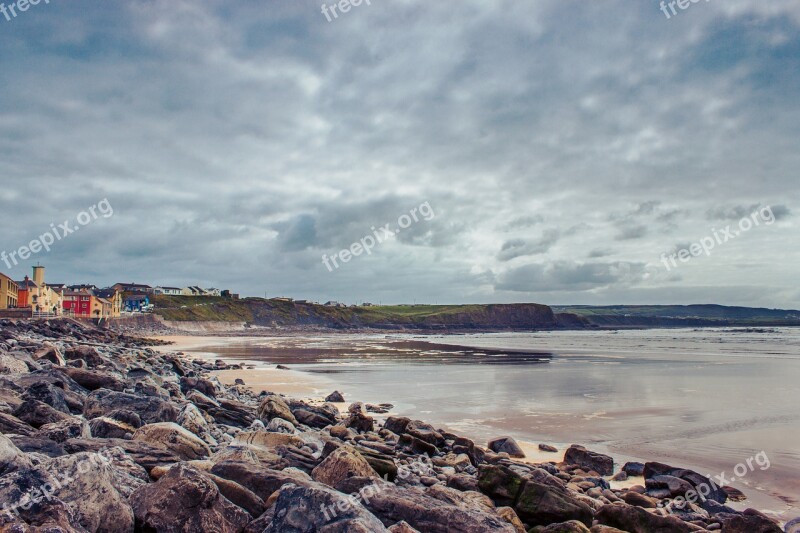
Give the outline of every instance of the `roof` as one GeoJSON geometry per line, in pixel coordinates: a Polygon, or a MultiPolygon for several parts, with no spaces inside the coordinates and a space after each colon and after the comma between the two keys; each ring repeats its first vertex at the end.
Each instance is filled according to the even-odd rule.
{"type": "Polygon", "coordinates": [[[32,288],[38,288],[38,284],[32,280],[28,279],[28,280],[19,281],[15,281],[19,288],[23,288],[25,289],[32,288]]]}
{"type": "Polygon", "coordinates": [[[127,301],[140,301],[147,300],[149,296],[145,295],[131,295],[127,297],[124,299],[127,301]]]}
{"type": "Polygon", "coordinates": [[[118,283],[114,285],[119,285],[125,287],[130,287],[149,288],[153,288],[150,286],[145,284],[127,283],[118,283]]]}
{"type": "Polygon", "coordinates": [[[106,298],[112,297],[112,298],[119,292],[115,289],[111,288],[107,288],[105,289],[99,289],[94,291],[95,295],[99,297],[106,298]]]}

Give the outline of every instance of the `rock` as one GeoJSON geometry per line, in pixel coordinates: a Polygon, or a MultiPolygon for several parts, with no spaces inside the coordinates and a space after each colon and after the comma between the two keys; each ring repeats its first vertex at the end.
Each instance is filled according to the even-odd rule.
{"type": "Polygon", "coordinates": [[[390,410],[394,408],[394,404],[385,403],[376,405],[372,404],[366,404],[365,408],[368,413],[384,414],[389,412],[390,410]]]}
{"type": "Polygon", "coordinates": [[[224,461],[214,465],[210,473],[225,479],[233,481],[246,488],[266,502],[270,496],[288,482],[298,486],[309,486],[314,483],[307,474],[293,469],[279,470],[268,468],[259,464],[236,461],[224,461]]]}
{"type": "Polygon", "coordinates": [[[302,487],[288,485],[282,488],[274,506],[274,513],[272,522],[263,533],[305,532],[348,533],[378,533],[388,531],[379,520],[364,508],[357,498],[350,497],[322,485],[314,484],[312,486],[302,487]]]}
{"type": "Polygon", "coordinates": [[[4,476],[9,473],[33,466],[30,460],[7,436],[0,434],[0,476],[4,476]]]}
{"type": "Polygon", "coordinates": [[[141,396],[104,389],[100,389],[89,394],[85,401],[83,414],[88,419],[99,417],[119,409],[130,410],[136,412],[144,423],[174,422],[177,418],[178,412],[174,405],[168,401],[157,397],[141,396]]]}
{"type": "Polygon", "coordinates": [[[593,509],[567,490],[562,488],[527,480],[524,484],[516,501],[514,508],[521,519],[529,525],[545,525],[573,520],[577,520],[588,526],[592,526],[593,509]]]}
{"type": "Polygon", "coordinates": [[[183,464],[176,464],[156,482],[139,488],[131,497],[136,523],[137,530],[165,532],[192,532],[239,533],[251,520],[250,515],[224,497],[214,482],[198,470],[183,464]]]}
{"type": "Polygon", "coordinates": [[[538,446],[539,450],[550,453],[557,453],[558,449],[555,447],[551,445],[545,444],[539,444],[538,446]]]}
{"type": "Polygon", "coordinates": [[[510,457],[517,458],[525,458],[525,454],[521,448],[513,438],[509,436],[506,436],[493,439],[488,443],[488,448],[496,453],[508,453],[510,457]]]}
{"type": "Polygon", "coordinates": [[[800,518],[795,518],[786,523],[784,529],[785,533],[800,533],[800,518]]]}
{"type": "Polygon", "coordinates": [[[412,527],[405,521],[402,521],[389,527],[388,530],[392,533],[422,533],[412,527]]]}
{"type": "Polygon", "coordinates": [[[64,354],[64,358],[69,361],[82,360],[86,362],[89,367],[94,367],[107,365],[108,361],[104,357],[100,355],[96,348],[91,346],[75,346],[73,347],[67,348],[64,354]]]}
{"type": "Polygon", "coordinates": [[[28,373],[30,368],[25,363],[25,362],[11,355],[3,353],[0,353],[0,374],[15,374],[28,373]]]}
{"type": "Polygon", "coordinates": [[[81,453],[52,459],[42,465],[16,472],[0,479],[0,501],[19,502],[26,497],[28,504],[22,504],[26,521],[36,523],[47,517],[49,507],[53,500],[67,504],[74,510],[74,520],[70,520],[72,528],[66,531],[81,531],[119,533],[130,533],[134,526],[133,513],[125,495],[116,488],[122,479],[130,477],[124,472],[116,470],[106,457],[92,453],[81,453]]]}
{"type": "Polygon", "coordinates": [[[584,469],[593,470],[602,475],[612,475],[614,462],[610,456],[590,451],[582,446],[577,445],[573,445],[565,452],[564,462],[568,464],[577,465],[584,469]]]}
{"type": "Polygon", "coordinates": [[[97,390],[103,388],[114,391],[122,392],[125,388],[125,382],[119,377],[113,374],[106,372],[66,366],[67,367],[57,368],[58,371],[62,372],[83,387],[91,391],[97,390]]]}
{"type": "Polygon", "coordinates": [[[338,409],[328,403],[320,407],[304,404],[300,402],[294,402],[292,405],[292,412],[299,423],[307,425],[314,428],[323,428],[328,426],[337,424],[338,409]]]}
{"type": "Polygon", "coordinates": [[[141,417],[136,413],[132,411],[123,409],[118,409],[110,412],[106,415],[107,417],[118,421],[137,429],[143,425],[141,417]]]}
{"type": "Polygon", "coordinates": [[[145,442],[110,438],[111,439],[70,439],[64,445],[64,449],[69,453],[74,453],[85,451],[102,452],[114,447],[120,447],[137,464],[149,471],[158,466],[173,465],[181,460],[178,456],[164,446],[145,442]]]}
{"type": "Polygon", "coordinates": [[[610,526],[631,533],[689,533],[693,529],[681,520],[673,516],[661,516],[649,513],[643,509],[620,503],[603,505],[596,514],[595,518],[600,524],[610,526]]]}
{"type": "Polygon", "coordinates": [[[524,525],[514,510],[510,507],[501,507],[496,509],[497,515],[505,521],[513,526],[518,533],[527,533],[527,531],[524,526],[524,525]]]}
{"type": "Polygon", "coordinates": [[[198,437],[211,446],[216,446],[218,441],[211,435],[208,423],[201,412],[194,404],[187,403],[181,411],[177,419],[178,424],[198,437]]]}
{"type": "Polygon", "coordinates": [[[33,356],[33,360],[47,360],[57,366],[62,367],[66,365],[66,361],[60,351],[56,346],[45,344],[42,349],[35,352],[33,356]]]}
{"type": "Polygon", "coordinates": [[[210,380],[200,378],[188,377],[182,377],[179,382],[181,391],[185,394],[192,390],[198,391],[207,397],[214,398],[216,395],[216,388],[210,380]]]}
{"type": "Polygon", "coordinates": [[[733,514],[723,513],[716,515],[722,524],[722,533],[783,533],[780,527],[772,520],[758,511],[751,509],[747,509],[741,514],[733,514]]]}
{"type": "Polygon", "coordinates": [[[249,490],[235,482],[204,471],[202,473],[211,479],[217,486],[223,496],[233,503],[246,511],[253,517],[260,517],[266,510],[263,500],[249,490]]]}
{"type": "Polygon", "coordinates": [[[504,520],[493,510],[489,511],[453,505],[431,496],[424,491],[413,487],[403,488],[380,480],[361,488],[363,505],[386,525],[404,521],[421,532],[428,533],[482,533],[488,531],[503,533],[516,533],[516,528],[504,520]],[[373,487],[371,491],[366,491],[369,486],[373,487]]]}
{"type": "Polygon", "coordinates": [[[334,488],[345,479],[352,477],[377,477],[377,474],[364,457],[357,451],[351,447],[347,446],[343,446],[332,452],[332,453],[312,471],[311,475],[314,480],[334,488]]]}
{"type": "Polygon", "coordinates": [[[33,435],[35,432],[34,428],[29,424],[10,414],[0,413],[0,433],[7,434],[13,434],[29,436],[33,435]]]}
{"type": "Polygon", "coordinates": [[[67,405],[63,388],[58,387],[45,381],[40,381],[30,385],[25,391],[22,396],[22,400],[33,401],[38,401],[46,404],[63,413],[70,414],[69,408],[67,405]]]}
{"type": "Polygon", "coordinates": [[[325,399],[326,402],[340,403],[345,402],[345,400],[342,394],[338,391],[334,391],[334,392],[327,396],[325,399]]]}
{"type": "Polygon", "coordinates": [[[135,428],[123,422],[107,417],[98,417],[89,421],[90,433],[92,437],[106,439],[110,438],[125,439],[131,439],[137,428],[135,428]]]}
{"type": "Polygon", "coordinates": [[[405,428],[405,433],[423,441],[438,447],[444,446],[444,438],[441,433],[434,429],[433,426],[424,422],[416,420],[412,420],[405,428]]]}
{"type": "Polygon", "coordinates": [[[628,478],[628,474],[623,471],[616,473],[612,478],[611,477],[612,481],[626,481],[628,478]]]}
{"type": "Polygon", "coordinates": [[[37,435],[59,443],[63,443],[72,438],[89,438],[91,435],[89,425],[86,421],[78,418],[70,417],[72,418],[53,423],[42,425],[37,433],[37,435]]]}
{"type": "Polygon", "coordinates": [[[748,498],[743,492],[738,489],[734,487],[728,486],[723,486],[722,489],[727,495],[729,500],[735,502],[739,502],[744,501],[748,498]]]}
{"type": "Polygon", "coordinates": [[[133,440],[162,445],[174,453],[183,460],[195,460],[209,457],[212,453],[207,444],[198,437],[184,428],[172,422],[162,422],[144,425],[134,433],[133,440]]]}
{"type": "Polygon", "coordinates": [[[649,508],[653,509],[658,508],[659,500],[646,495],[631,491],[624,493],[623,498],[624,502],[630,505],[645,508],[649,508]]]}
{"type": "Polygon", "coordinates": [[[58,410],[47,404],[36,400],[26,400],[15,410],[14,415],[20,420],[29,424],[35,428],[38,428],[44,425],[74,419],[70,415],[58,410]]]}
{"type": "Polygon", "coordinates": [[[344,420],[345,427],[350,428],[360,433],[370,432],[374,430],[374,421],[372,417],[368,416],[362,412],[352,413],[344,420]]]}
{"type": "Polygon", "coordinates": [[[644,475],[644,464],[639,462],[626,462],[623,466],[621,470],[627,474],[628,476],[632,476],[636,477],[644,475]]]}
{"type": "Polygon", "coordinates": [[[706,498],[717,502],[723,505],[727,500],[727,493],[719,487],[709,478],[691,470],[673,467],[665,464],[654,462],[649,462],[645,464],[643,472],[646,482],[660,476],[672,476],[688,483],[695,491],[700,484],[705,486],[702,492],[707,494],[706,498]]]}
{"type": "Polygon", "coordinates": [[[294,425],[290,422],[281,418],[272,418],[266,426],[266,430],[272,432],[281,433],[292,434],[296,433],[296,429],[294,425]]]}
{"type": "Polygon", "coordinates": [[[573,521],[564,522],[550,525],[541,529],[539,533],[591,533],[589,528],[585,526],[582,522],[573,520],[573,521]]]}
{"type": "Polygon", "coordinates": [[[9,437],[14,444],[23,452],[27,454],[38,454],[42,456],[53,457],[59,457],[65,455],[66,453],[63,445],[47,438],[22,436],[18,435],[10,435],[9,437]]]}
{"type": "Polygon", "coordinates": [[[257,412],[257,416],[264,424],[268,424],[273,418],[280,418],[296,425],[298,422],[288,405],[281,397],[273,394],[265,396],[261,401],[257,412]]]}
{"type": "Polygon", "coordinates": [[[481,465],[478,470],[478,485],[481,491],[491,497],[498,506],[513,506],[516,502],[524,484],[524,479],[517,473],[506,467],[497,465],[481,465]]]}
{"type": "Polygon", "coordinates": [[[682,479],[668,475],[658,475],[646,480],[647,493],[652,496],[658,498],[674,498],[679,496],[684,497],[687,491],[693,490],[693,486],[688,482],[682,479]]]}
{"type": "Polygon", "coordinates": [[[236,401],[223,398],[219,400],[220,407],[211,407],[207,409],[208,414],[212,416],[216,423],[231,426],[243,428],[251,426],[256,419],[256,411],[248,406],[236,401]]]}
{"type": "Polygon", "coordinates": [[[384,424],[384,428],[398,435],[404,434],[407,427],[411,420],[405,417],[399,417],[391,416],[386,419],[384,424]]]}

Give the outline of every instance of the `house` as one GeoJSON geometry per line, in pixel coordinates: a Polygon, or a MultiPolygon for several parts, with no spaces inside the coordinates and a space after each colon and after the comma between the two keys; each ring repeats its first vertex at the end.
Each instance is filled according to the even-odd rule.
{"type": "Polygon", "coordinates": [[[88,290],[76,290],[66,289],[62,295],[63,302],[62,303],[64,314],[72,317],[81,318],[92,318],[93,305],[92,301],[94,297],[88,290]]]}
{"type": "Polygon", "coordinates": [[[56,315],[60,315],[62,310],[62,294],[45,283],[45,267],[38,265],[33,267],[33,279],[31,280],[26,276],[23,281],[17,282],[18,288],[18,307],[30,307],[33,313],[42,313],[56,315]]]}
{"type": "Polygon", "coordinates": [[[150,308],[150,297],[146,294],[133,294],[124,296],[123,305],[124,312],[144,312],[150,308]]]}
{"type": "Polygon", "coordinates": [[[228,299],[237,300],[240,298],[240,295],[235,293],[231,293],[231,291],[226,289],[226,290],[221,291],[221,296],[228,299]]]}
{"type": "Polygon", "coordinates": [[[324,304],[324,306],[330,307],[343,308],[347,307],[346,304],[340,302],[334,301],[329,301],[324,304]]]}
{"type": "Polygon", "coordinates": [[[205,290],[197,286],[190,286],[182,289],[182,295],[187,296],[205,296],[205,290]]]}
{"type": "Polygon", "coordinates": [[[4,274],[0,273],[0,309],[10,309],[18,307],[18,284],[9,277],[4,274]]]}
{"type": "Polygon", "coordinates": [[[207,288],[209,289],[205,289],[205,295],[208,296],[214,296],[219,297],[220,295],[220,290],[215,288],[207,288]]]}
{"type": "Polygon", "coordinates": [[[142,284],[130,283],[117,283],[111,287],[121,292],[135,293],[139,293],[152,294],[154,290],[151,286],[142,284]]]}
{"type": "Polygon", "coordinates": [[[76,291],[85,290],[91,291],[95,291],[99,288],[98,287],[92,284],[80,284],[76,285],[71,285],[64,287],[67,289],[76,291]]]}
{"type": "Polygon", "coordinates": [[[162,295],[179,296],[183,295],[183,289],[175,287],[165,287],[159,286],[154,288],[154,294],[162,295]]]}
{"type": "Polygon", "coordinates": [[[110,305],[110,314],[106,316],[113,318],[120,318],[123,305],[123,298],[121,292],[113,288],[106,288],[94,291],[94,293],[97,298],[101,298],[108,301],[110,305]]]}

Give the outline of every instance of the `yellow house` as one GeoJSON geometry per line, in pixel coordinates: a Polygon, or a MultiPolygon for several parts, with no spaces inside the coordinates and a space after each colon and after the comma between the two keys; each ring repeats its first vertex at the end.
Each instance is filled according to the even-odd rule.
{"type": "Polygon", "coordinates": [[[24,306],[30,306],[33,313],[42,313],[60,315],[62,311],[62,295],[48,286],[44,282],[45,270],[44,266],[33,266],[33,280],[25,279],[24,284],[24,289],[25,295],[24,302],[24,306]]]}
{"type": "Polygon", "coordinates": [[[96,290],[94,292],[95,296],[107,301],[110,307],[109,308],[108,314],[103,315],[104,317],[115,318],[120,317],[123,303],[123,299],[122,292],[112,287],[112,288],[96,290]]]}
{"type": "Polygon", "coordinates": [[[0,272],[0,309],[5,309],[16,308],[18,304],[18,285],[10,278],[0,272]]]}

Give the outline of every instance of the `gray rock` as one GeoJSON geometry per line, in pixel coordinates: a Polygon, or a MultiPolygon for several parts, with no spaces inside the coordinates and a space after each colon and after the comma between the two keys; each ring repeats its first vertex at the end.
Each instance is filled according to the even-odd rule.
{"type": "Polygon", "coordinates": [[[505,436],[503,437],[495,438],[488,442],[488,448],[496,453],[508,453],[510,457],[519,458],[524,458],[525,456],[524,452],[515,440],[509,436],[505,436]]]}

